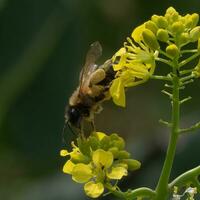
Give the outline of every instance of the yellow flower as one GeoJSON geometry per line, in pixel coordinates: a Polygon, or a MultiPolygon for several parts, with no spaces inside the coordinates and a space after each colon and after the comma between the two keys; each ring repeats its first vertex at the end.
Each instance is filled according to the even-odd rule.
{"type": "Polygon", "coordinates": [[[95,151],[94,150],[92,157],[92,159],[94,163],[97,167],[103,167],[108,168],[112,165],[113,161],[113,154],[111,152],[102,150],[103,149],[99,149],[95,151]]]}
{"type": "Polygon", "coordinates": [[[115,104],[120,106],[125,107],[126,103],[125,96],[125,88],[130,87],[136,86],[137,85],[143,83],[148,80],[150,76],[154,73],[155,67],[155,59],[158,55],[158,51],[154,51],[147,47],[141,42],[142,36],[140,38],[141,33],[144,29],[144,26],[140,26],[133,31],[132,36],[134,40],[138,42],[138,45],[135,45],[131,39],[127,37],[127,42],[124,43],[124,47],[119,50],[112,58],[113,62],[113,67],[114,71],[117,71],[116,76],[116,78],[114,79],[110,88],[110,94],[115,104]]]}
{"type": "Polygon", "coordinates": [[[130,154],[125,150],[125,143],[123,139],[116,134],[112,134],[109,136],[102,132],[95,132],[89,137],[84,139],[78,138],[77,141],[77,146],[72,142],[72,149],[71,153],[66,150],[61,150],[60,155],[65,156],[69,155],[69,158],[63,167],[63,172],[71,175],[73,180],[78,183],[85,183],[84,188],[86,195],[92,198],[96,198],[100,196],[104,192],[104,188],[106,184],[111,184],[113,180],[119,180],[128,175],[128,170],[137,170],[140,166],[140,162],[132,159],[130,159],[130,154]],[[89,148],[89,151],[85,150],[89,148]]]}

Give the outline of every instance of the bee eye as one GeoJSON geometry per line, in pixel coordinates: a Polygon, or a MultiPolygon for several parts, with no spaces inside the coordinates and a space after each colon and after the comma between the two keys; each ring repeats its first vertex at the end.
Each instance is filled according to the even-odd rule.
{"type": "Polygon", "coordinates": [[[70,112],[70,114],[74,116],[75,117],[79,115],[79,113],[77,109],[73,108],[72,108],[70,112]]]}

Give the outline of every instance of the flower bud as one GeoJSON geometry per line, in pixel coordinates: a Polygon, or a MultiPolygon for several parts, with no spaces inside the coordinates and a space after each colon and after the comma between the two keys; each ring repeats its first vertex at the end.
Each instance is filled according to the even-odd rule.
{"type": "Polygon", "coordinates": [[[198,26],[194,28],[190,31],[190,37],[192,42],[193,42],[197,41],[200,37],[200,26],[198,26]]]}
{"type": "Polygon", "coordinates": [[[189,42],[190,38],[189,34],[187,33],[181,33],[180,37],[179,38],[179,42],[180,44],[184,44],[188,42],[189,42]]]}
{"type": "Polygon", "coordinates": [[[159,40],[163,42],[167,42],[169,40],[169,36],[167,31],[164,29],[160,29],[157,31],[157,35],[156,35],[158,40],[159,40]]]}
{"type": "Polygon", "coordinates": [[[190,15],[187,15],[183,18],[185,18],[185,26],[187,29],[191,29],[193,26],[193,22],[190,15]]]}
{"type": "Polygon", "coordinates": [[[158,28],[154,22],[150,20],[145,23],[145,28],[151,30],[155,35],[157,32],[158,28]]]}
{"type": "Polygon", "coordinates": [[[177,57],[179,55],[179,51],[178,47],[174,44],[170,44],[172,45],[167,46],[166,51],[167,54],[172,57],[177,57]]]}
{"type": "Polygon", "coordinates": [[[110,145],[110,137],[109,136],[105,136],[100,142],[100,144],[101,148],[107,151],[109,149],[110,145]]]}
{"type": "Polygon", "coordinates": [[[140,168],[141,164],[139,161],[132,159],[125,159],[122,161],[128,165],[128,170],[132,171],[136,170],[140,168]]]}
{"type": "Polygon", "coordinates": [[[94,151],[98,149],[99,147],[99,142],[97,138],[98,137],[92,136],[90,136],[89,139],[89,144],[92,150],[94,151]]]}
{"type": "Polygon", "coordinates": [[[179,14],[173,7],[169,7],[167,10],[165,15],[168,20],[172,23],[178,20],[179,16],[179,14]]]}
{"type": "Polygon", "coordinates": [[[185,28],[183,24],[184,23],[179,22],[175,22],[173,23],[171,28],[173,33],[175,34],[179,34],[183,32],[185,28]]]}
{"type": "Polygon", "coordinates": [[[194,27],[198,24],[199,20],[199,15],[197,13],[193,13],[191,16],[191,19],[193,23],[193,27],[194,27]]]}
{"type": "Polygon", "coordinates": [[[166,14],[170,14],[170,15],[178,12],[172,7],[170,7],[166,10],[166,14]]]}
{"type": "Polygon", "coordinates": [[[88,141],[84,140],[83,140],[80,138],[78,138],[77,141],[78,146],[80,151],[85,155],[89,155],[90,153],[90,145],[88,141]]]}
{"type": "Polygon", "coordinates": [[[156,24],[158,28],[166,28],[168,25],[167,19],[165,17],[156,15],[153,15],[152,17],[152,21],[156,24]]]}
{"type": "Polygon", "coordinates": [[[126,159],[130,158],[130,153],[124,150],[120,151],[119,151],[116,156],[117,156],[118,159],[126,159]]]}
{"type": "Polygon", "coordinates": [[[123,138],[120,137],[116,134],[112,134],[110,137],[112,146],[115,147],[116,147],[120,150],[123,150],[125,147],[125,143],[123,139],[123,138]]]}
{"type": "Polygon", "coordinates": [[[160,47],[158,42],[153,32],[148,29],[145,29],[142,33],[143,41],[144,39],[145,44],[149,46],[150,49],[155,50],[159,49],[159,47],[160,47]]]}
{"type": "Polygon", "coordinates": [[[118,158],[117,157],[119,150],[117,147],[111,147],[113,148],[109,148],[108,152],[109,150],[113,155],[114,158],[118,158]]]}

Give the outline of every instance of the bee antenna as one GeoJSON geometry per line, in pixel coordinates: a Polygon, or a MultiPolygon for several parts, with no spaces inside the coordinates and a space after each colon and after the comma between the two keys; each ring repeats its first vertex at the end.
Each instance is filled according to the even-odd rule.
{"type": "Polygon", "coordinates": [[[77,135],[72,128],[72,127],[69,122],[70,121],[67,121],[65,125],[65,127],[67,123],[67,125],[68,127],[73,134],[73,135],[77,136],[77,135]]]}
{"type": "Polygon", "coordinates": [[[69,122],[67,121],[68,122],[64,124],[62,132],[62,143],[66,145],[67,145],[67,143],[65,139],[64,135],[66,128],[66,124],[69,122]]]}

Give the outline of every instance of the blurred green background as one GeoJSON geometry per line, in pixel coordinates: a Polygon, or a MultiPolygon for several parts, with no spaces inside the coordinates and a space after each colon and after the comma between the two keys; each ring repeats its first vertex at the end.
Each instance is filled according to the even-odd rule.
{"type": "MultiPolygon", "coordinates": [[[[102,63],[113,55],[121,46],[134,27],[149,19],[152,14],[163,14],[169,6],[173,6],[182,14],[199,12],[200,8],[199,0],[150,1],[142,0],[43,0],[0,0],[0,115],[0,200],[73,200],[88,199],[83,192],[81,186],[71,181],[71,177],[63,174],[61,170],[65,160],[59,157],[59,151],[62,147],[61,134],[64,122],[64,109],[73,90],[77,87],[80,69],[83,65],[86,52],[90,44],[97,40],[102,44],[104,51],[99,63],[102,63]]],[[[160,93],[163,84],[155,80],[131,89],[127,93],[127,109],[118,108],[111,102],[106,102],[102,113],[96,117],[97,129],[108,133],[117,132],[127,140],[127,149],[133,153],[133,157],[142,162],[142,169],[131,174],[120,183],[121,189],[126,189],[141,186],[155,187],[162,165],[168,139],[168,133],[165,127],[157,123],[160,118],[169,119],[170,104],[167,98],[160,93]]],[[[199,154],[200,135],[196,134],[192,136],[182,137],[178,146],[177,155],[172,174],[172,178],[190,168],[200,164],[199,154]]],[[[184,95],[193,95],[193,100],[184,105],[182,112],[182,123],[184,127],[195,122],[200,118],[199,96],[200,82],[196,80],[195,84],[189,85],[184,95]]],[[[74,137],[68,129],[66,137],[70,140],[74,137]]],[[[159,70],[166,72],[165,66],[160,65],[159,70]]],[[[100,199],[111,199],[111,197],[103,197],[100,199]]]]}

